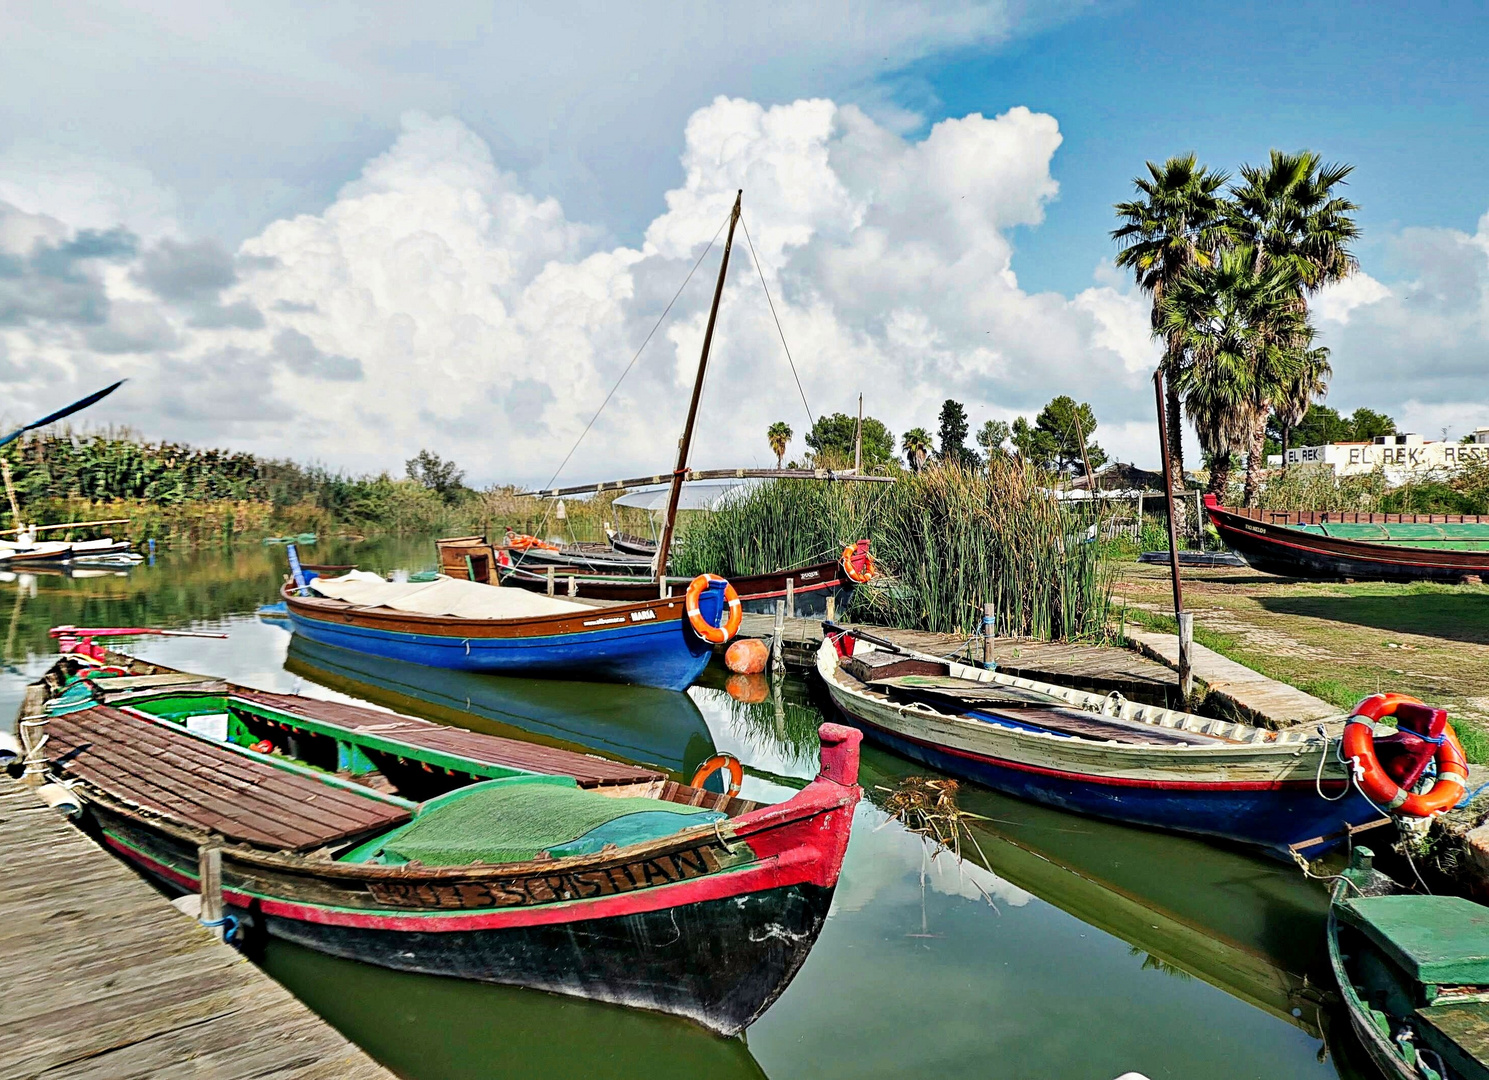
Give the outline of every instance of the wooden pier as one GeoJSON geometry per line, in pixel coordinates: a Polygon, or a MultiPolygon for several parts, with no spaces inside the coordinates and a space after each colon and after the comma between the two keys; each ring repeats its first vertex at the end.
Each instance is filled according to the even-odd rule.
{"type": "MultiPolygon", "coordinates": [[[[1011,638],[994,638],[993,657],[1000,672],[1104,694],[1115,691],[1132,700],[1176,708],[1184,707],[1177,672],[1177,648],[1174,636],[1150,632],[1129,625],[1126,635],[1130,647],[1011,638]]],[[[1339,708],[1196,645],[1193,658],[1194,676],[1202,686],[1206,713],[1275,728],[1342,718],[1339,708]]],[[[976,654],[969,657],[967,636],[864,625],[863,629],[907,649],[979,663],[982,658],[980,639],[972,647],[976,654]]],[[[783,629],[783,652],[788,668],[813,668],[822,636],[820,619],[786,618],[783,629]]],[[[775,634],[774,615],[746,614],[738,636],[770,640],[775,634]]]]}
{"type": "Polygon", "coordinates": [[[0,1079],[133,1078],[295,1078],[299,1080],[393,1080],[391,1075],[278,984],[196,922],[44,804],[29,789],[0,772],[0,987],[0,1079]]]}

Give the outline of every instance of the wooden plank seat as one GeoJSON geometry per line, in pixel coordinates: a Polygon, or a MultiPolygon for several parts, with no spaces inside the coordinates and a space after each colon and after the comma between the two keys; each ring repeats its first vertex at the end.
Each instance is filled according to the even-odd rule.
{"type": "Polygon", "coordinates": [[[292,695],[284,695],[234,686],[229,691],[233,698],[309,720],[394,741],[414,747],[460,756],[488,765],[554,775],[572,776],[580,786],[589,788],[652,783],[667,779],[663,773],[641,766],[626,764],[582,753],[457,728],[398,713],[376,711],[362,707],[292,695]]]}
{"type": "Polygon", "coordinates": [[[47,753],[56,772],[81,780],[120,801],[154,812],[178,823],[267,848],[302,852],[385,831],[411,819],[408,809],[355,789],[340,787],[260,761],[213,741],[103,705],[54,716],[47,722],[47,753]]]}

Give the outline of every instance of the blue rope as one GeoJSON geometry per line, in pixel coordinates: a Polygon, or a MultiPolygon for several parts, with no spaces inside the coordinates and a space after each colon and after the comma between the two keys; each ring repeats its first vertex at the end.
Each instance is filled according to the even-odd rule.
{"type": "Polygon", "coordinates": [[[237,936],[239,929],[239,923],[236,917],[230,914],[225,914],[222,918],[215,920],[199,920],[201,925],[208,928],[214,928],[220,926],[226,926],[223,937],[224,943],[232,943],[237,936]]]}

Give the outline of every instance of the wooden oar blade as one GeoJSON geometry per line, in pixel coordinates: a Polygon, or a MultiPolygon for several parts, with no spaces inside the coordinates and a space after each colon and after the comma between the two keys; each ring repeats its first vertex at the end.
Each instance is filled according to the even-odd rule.
{"type": "Polygon", "coordinates": [[[18,438],[27,431],[43,427],[89,407],[113,392],[126,380],[119,380],[103,389],[93,393],[39,420],[27,425],[0,439],[0,448],[18,438]]]}

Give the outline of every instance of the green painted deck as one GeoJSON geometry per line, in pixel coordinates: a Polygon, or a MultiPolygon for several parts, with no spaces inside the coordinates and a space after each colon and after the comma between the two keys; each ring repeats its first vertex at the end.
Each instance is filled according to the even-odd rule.
{"type": "Polygon", "coordinates": [[[0,1078],[132,1080],[249,1080],[393,1080],[391,1075],[263,972],[171,905],[166,898],[36,798],[31,790],[0,773],[0,986],[0,1078]]]}
{"type": "Polygon", "coordinates": [[[1357,929],[1419,984],[1430,985],[1489,986],[1489,908],[1462,897],[1400,894],[1375,897],[1355,897],[1340,902],[1335,909],[1340,919],[1357,929]]]}

